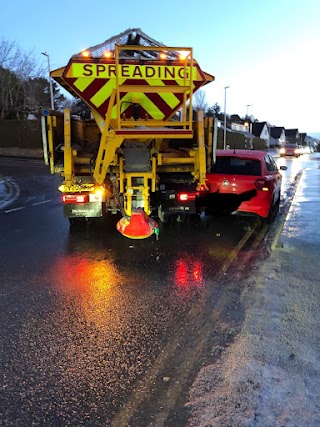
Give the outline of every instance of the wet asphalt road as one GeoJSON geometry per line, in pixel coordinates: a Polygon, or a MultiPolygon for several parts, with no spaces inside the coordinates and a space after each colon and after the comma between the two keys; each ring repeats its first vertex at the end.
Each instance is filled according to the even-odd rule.
{"type": "MultiPolygon", "coordinates": [[[[184,326],[192,323],[195,310],[213,304],[214,296],[222,292],[216,279],[232,251],[247,234],[248,220],[233,218],[214,220],[210,219],[197,223],[171,224],[161,227],[159,241],[152,238],[139,241],[130,240],[120,235],[115,229],[116,217],[112,217],[108,223],[70,234],[67,220],[63,216],[57,186],[60,178],[48,174],[41,162],[9,159],[0,159],[1,174],[14,180],[20,188],[20,194],[9,207],[0,212],[1,330],[1,406],[0,424],[6,426],[111,426],[115,416],[132,396],[146,376],[169,347],[173,337],[182,336],[188,341],[188,331],[184,326]]],[[[307,160],[301,159],[277,160],[283,164],[287,163],[290,167],[284,180],[284,186],[288,185],[307,160]]],[[[132,424],[141,427],[146,424],[137,422],[132,424]]]]}

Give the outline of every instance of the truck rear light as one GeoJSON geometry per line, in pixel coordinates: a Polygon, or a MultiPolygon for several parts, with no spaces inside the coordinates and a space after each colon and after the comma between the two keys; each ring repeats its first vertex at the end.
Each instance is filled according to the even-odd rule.
{"type": "Polygon", "coordinates": [[[206,185],[201,185],[199,191],[208,191],[208,186],[206,185]]]}
{"type": "Polygon", "coordinates": [[[209,192],[210,190],[210,184],[207,183],[206,185],[201,185],[199,189],[200,194],[209,192]]]}
{"type": "Polygon", "coordinates": [[[97,196],[102,197],[105,193],[105,189],[102,187],[95,187],[94,190],[94,194],[97,196]]]}
{"type": "Polygon", "coordinates": [[[255,185],[258,190],[267,192],[268,191],[270,190],[271,184],[269,181],[263,179],[259,179],[255,181],[255,185]]]}
{"type": "Polygon", "coordinates": [[[62,199],[64,203],[81,204],[87,203],[89,200],[89,195],[87,194],[64,194],[62,199]]]}
{"type": "Polygon", "coordinates": [[[196,193],[179,193],[178,196],[178,200],[182,202],[186,201],[195,200],[196,196],[196,193]]]}

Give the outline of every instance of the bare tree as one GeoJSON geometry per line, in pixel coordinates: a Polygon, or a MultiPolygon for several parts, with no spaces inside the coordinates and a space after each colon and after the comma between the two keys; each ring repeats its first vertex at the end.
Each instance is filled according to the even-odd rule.
{"type": "Polygon", "coordinates": [[[38,62],[33,51],[25,52],[14,42],[3,39],[0,42],[0,119],[9,118],[21,118],[33,108],[30,105],[30,82],[31,80],[44,75],[44,69],[38,62]]]}
{"type": "Polygon", "coordinates": [[[201,90],[196,91],[193,96],[193,109],[196,111],[203,110],[204,112],[206,111],[208,107],[208,103],[206,101],[206,95],[204,91],[200,89],[201,90]]]}

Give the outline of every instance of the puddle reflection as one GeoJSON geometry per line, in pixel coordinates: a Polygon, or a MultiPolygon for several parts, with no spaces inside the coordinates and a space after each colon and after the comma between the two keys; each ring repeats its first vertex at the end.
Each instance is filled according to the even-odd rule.
{"type": "Polygon", "coordinates": [[[204,286],[203,271],[203,265],[200,261],[181,258],[175,261],[175,284],[178,288],[182,288],[195,287],[199,288],[204,286]]]}
{"type": "Polygon", "coordinates": [[[117,268],[112,260],[108,259],[101,259],[93,260],[86,257],[86,254],[67,255],[57,260],[52,267],[50,275],[50,280],[63,298],[65,304],[75,304],[76,311],[79,310],[86,319],[98,325],[109,312],[114,300],[118,298],[118,290],[121,285],[125,283],[125,278],[117,268]]]}

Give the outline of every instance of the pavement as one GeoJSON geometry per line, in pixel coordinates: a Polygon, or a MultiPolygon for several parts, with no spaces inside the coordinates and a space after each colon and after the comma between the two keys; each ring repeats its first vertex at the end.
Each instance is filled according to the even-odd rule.
{"type": "Polygon", "coordinates": [[[319,265],[320,230],[319,224],[320,208],[320,154],[314,154],[307,167],[302,172],[286,216],[276,220],[281,223],[280,230],[275,239],[270,255],[262,261],[258,261],[249,277],[245,279],[244,290],[241,295],[241,303],[244,307],[245,317],[241,330],[233,342],[213,365],[207,366],[200,371],[191,389],[188,407],[193,414],[188,427],[200,427],[209,425],[223,427],[229,426],[242,427],[320,427],[320,312],[319,308],[320,294],[319,265]]]}

